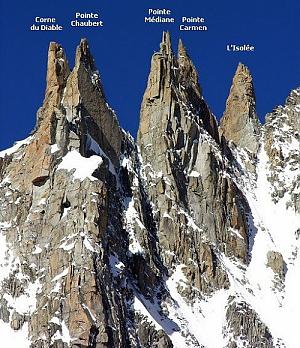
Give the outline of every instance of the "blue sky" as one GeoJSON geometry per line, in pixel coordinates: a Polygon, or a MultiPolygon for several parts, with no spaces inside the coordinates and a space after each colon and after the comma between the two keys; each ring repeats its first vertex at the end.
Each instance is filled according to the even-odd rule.
{"type": "Polygon", "coordinates": [[[182,38],[197,69],[204,96],[210,107],[218,118],[222,115],[234,72],[240,60],[249,67],[254,77],[258,113],[261,119],[277,105],[283,103],[290,90],[300,85],[300,51],[299,28],[300,4],[298,0],[282,1],[218,1],[180,0],[125,1],[93,0],[52,1],[30,0],[17,2],[13,1],[1,1],[1,38],[0,75],[2,80],[0,92],[0,109],[1,124],[0,149],[8,147],[15,141],[27,137],[35,123],[36,111],[42,104],[45,87],[47,52],[49,41],[56,41],[62,44],[66,51],[70,65],[73,66],[75,50],[82,36],[87,38],[100,73],[108,101],[117,113],[121,125],[135,136],[138,125],[140,105],[148,76],[151,56],[154,51],[158,49],[162,31],[167,29],[171,32],[174,49],[177,49],[178,37],[182,38]],[[104,28],[71,28],[69,24],[76,12],[98,12],[104,23],[104,28]],[[175,24],[144,24],[144,18],[148,8],[170,8],[177,21],[175,24]],[[28,29],[36,16],[47,17],[55,17],[64,27],[63,32],[33,32],[28,29]],[[208,32],[185,32],[177,30],[181,16],[200,16],[205,18],[208,32]],[[255,53],[230,53],[226,51],[226,45],[232,43],[248,43],[255,46],[255,53]]]}

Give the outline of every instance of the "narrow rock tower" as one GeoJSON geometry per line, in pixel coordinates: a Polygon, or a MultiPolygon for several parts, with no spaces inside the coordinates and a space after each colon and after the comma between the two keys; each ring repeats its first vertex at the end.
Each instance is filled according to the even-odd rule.
{"type": "Polygon", "coordinates": [[[234,142],[237,146],[248,149],[251,153],[256,153],[258,148],[259,122],[256,111],[256,102],[253,83],[253,79],[248,68],[240,62],[235,73],[230,91],[226,104],[226,109],[221,120],[220,125],[221,134],[229,141],[230,140],[234,142]]]}

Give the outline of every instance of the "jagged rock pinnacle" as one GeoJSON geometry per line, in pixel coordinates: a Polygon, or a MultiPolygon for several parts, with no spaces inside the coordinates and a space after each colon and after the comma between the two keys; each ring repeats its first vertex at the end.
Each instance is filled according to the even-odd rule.
{"type": "Polygon", "coordinates": [[[246,148],[253,153],[257,153],[258,145],[259,123],[256,111],[256,103],[253,82],[253,80],[249,70],[246,66],[241,63],[239,63],[236,71],[233,80],[229,95],[226,104],[226,109],[220,123],[221,134],[229,141],[230,140],[240,147],[246,148]]]}
{"type": "MultiPolygon", "coordinates": [[[[43,105],[39,109],[37,113],[37,119],[34,131],[35,139],[27,146],[23,157],[26,164],[26,175],[20,177],[20,181],[19,185],[22,185],[24,189],[30,190],[33,183],[39,183],[47,180],[51,161],[49,147],[53,142],[55,137],[57,121],[58,117],[57,116],[62,99],[67,80],[70,75],[70,71],[64,50],[61,45],[55,42],[51,42],[48,50],[47,77],[46,79],[47,83],[43,105]]],[[[16,167],[16,171],[20,171],[20,168],[16,167]]]]}
{"type": "Polygon", "coordinates": [[[162,39],[159,52],[154,53],[152,57],[149,77],[141,108],[141,112],[140,125],[138,135],[138,139],[142,137],[146,140],[143,134],[148,133],[150,128],[155,124],[157,126],[158,122],[165,122],[169,116],[172,121],[176,118],[180,119],[179,113],[185,114],[184,105],[188,105],[190,114],[199,115],[198,122],[202,122],[203,127],[210,133],[217,142],[219,138],[216,121],[202,97],[201,89],[198,82],[198,74],[181,41],[179,42],[178,53],[178,58],[172,53],[170,34],[167,32],[163,32],[162,39]],[[155,112],[151,111],[154,107],[155,112]]]}
{"type": "Polygon", "coordinates": [[[164,31],[162,35],[162,40],[160,46],[160,52],[164,54],[168,55],[172,53],[171,40],[170,34],[167,30],[166,32],[164,31]]]}
{"type": "Polygon", "coordinates": [[[196,91],[198,95],[199,93],[199,97],[201,97],[202,93],[202,92],[201,88],[198,82],[198,74],[196,69],[192,61],[189,56],[185,47],[181,39],[179,39],[178,48],[178,62],[181,73],[179,77],[180,77],[180,83],[186,88],[190,88],[188,87],[192,85],[195,92],[196,91]]]}
{"type": "MultiPolygon", "coordinates": [[[[218,144],[219,136],[216,121],[201,94],[196,70],[181,40],[178,49],[178,58],[172,54],[167,55],[161,50],[153,55],[148,83],[142,103],[138,136],[138,143],[145,166],[154,179],[152,185],[146,188],[149,194],[161,209],[168,214],[177,213],[180,209],[176,202],[180,202],[180,207],[195,212],[196,222],[199,226],[209,226],[207,238],[213,243],[220,241],[225,244],[228,252],[246,262],[247,258],[247,227],[241,206],[247,208],[242,196],[232,181],[227,178],[222,178],[222,164],[214,149],[218,144]],[[227,224],[238,231],[243,236],[240,241],[231,241],[226,229],[227,224]],[[231,210],[230,219],[224,219],[224,212],[227,208],[231,210]],[[214,223],[214,219],[218,221],[218,226],[214,223]],[[214,214],[207,214],[208,210],[214,214]]],[[[167,226],[161,234],[165,249],[175,250],[185,259],[194,258],[196,254],[190,253],[187,243],[183,249],[175,241],[176,228],[172,229],[172,234],[168,234],[168,229],[176,219],[170,216],[168,226],[162,213],[162,220],[158,222],[159,226],[167,226]]],[[[213,270],[213,253],[209,246],[196,239],[195,234],[185,239],[197,248],[197,257],[209,265],[204,271],[205,277],[214,283],[214,275],[220,271],[213,270]]],[[[196,281],[198,287],[202,289],[210,287],[205,285],[200,274],[196,272],[192,276],[196,281]]],[[[163,34],[163,43],[171,41],[163,34]]],[[[223,282],[227,280],[222,276],[223,282]]]]}
{"type": "Polygon", "coordinates": [[[51,94],[53,99],[55,98],[54,102],[58,105],[60,97],[59,93],[64,86],[65,86],[66,80],[70,73],[69,65],[68,64],[65,53],[61,45],[52,41],[49,46],[48,55],[47,78],[47,84],[45,96],[45,101],[51,94]]]}
{"type": "MultiPolygon", "coordinates": [[[[220,142],[214,118],[200,92],[196,71],[181,41],[177,59],[171,51],[169,33],[164,33],[162,49],[153,55],[150,75],[142,104],[138,146],[130,135],[121,130],[101,91],[98,74],[86,40],[82,40],[77,50],[77,62],[69,76],[63,49],[57,44],[51,43],[49,53],[47,95],[41,111],[41,124],[32,136],[0,154],[0,330],[4,328],[12,343],[19,341],[22,347],[106,347],[127,348],[150,347],[237,347],[241,342],[248,347],[297,347],[300,339],[297,321],[291,313],[291,307],[299,309],[299,265],[296,247],[299,243],[299,167],[299,132],[300,88],[292,91],[285,105],[278,107],[268,115],[260,137],[262,151],[256,155],[220,142]],[[253,167],[257,175],[249,175],[248,168],[253,167]],[[279,325],[283,317],[286,325],[279,325]]],[[[253,84],[249,70],[240,63],[235,76],[223,122],[225,133],[231,125],[238,134],[237,143],[248,148],[254,135],[250,130],[256,120],[253,84]]]]}
{"type": "Polygon", "coordinates": [[[70,75],[67,82],[64,94],[63,107],[65,111],[68,122],[79,122],[80,126],[76,135],[72,136],[73,141],[69,143],[72,148],[80,148],[81,155],[89,155],[89,145],[92,137],[110,157],[115,164],[117,164],[121,143],[122,137],[118,121],[112,110],[107,103],[104,93],[99,73],[97,69],[92,55],[90,51],[87,39],[82,39],[76,50],[75,66],[70,75]]]}
{"type": "Polygon", "coordinates": [[[186,58],[190,59],[190,58],[187,52],[186,48],[183,43],[182,39],[180,38],[178,42],[178,58],[182,57],[186,57],[186,58]]]}
{"type": "Polygon", "coordinates": [[[82,38],[84,39],[81,39],[80,43],[77,48],[76,52],[75,63],[75,67],[82,63],[83,63],[86,69],[90,69],[92,71],[96,70],[96,68],[93,57],[90,51],[88,42],[86,38],[82,38]]]}

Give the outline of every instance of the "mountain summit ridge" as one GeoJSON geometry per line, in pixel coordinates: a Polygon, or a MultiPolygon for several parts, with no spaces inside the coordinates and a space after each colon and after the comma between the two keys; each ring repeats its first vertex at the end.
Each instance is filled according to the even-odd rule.
{"type": "Polygon", "coordinates": [[[43,104],[37,114],[37,127],[29,138],[0,154],[0,332],[10,337],[16,348],[120,347],[169,348],[231,348],[236,347],[295,348],[300,339],[293,308],[300,309],[298,280],[300,275],[299,234],[300,219],[299,192],[299,135],[300,93],[299,88],[292,91],[285,104],[269,113],[263,126],[259,124],[256,112],[253,80],[248,68],[241,64],[237,68],[220,126],[203,97],[196,69],[181,40],[178,44],[178,53],[173,54],[170,33],[164,32],[159,49],[152,57],[148,81],[142,101],[137,141],[121,128],[115,114],[107,102],[99,73],[85,38],[77,48],[74,68],[70,69],[63,49],[58,43],[50,42],[48,54],[47,85],[43,104]]]}

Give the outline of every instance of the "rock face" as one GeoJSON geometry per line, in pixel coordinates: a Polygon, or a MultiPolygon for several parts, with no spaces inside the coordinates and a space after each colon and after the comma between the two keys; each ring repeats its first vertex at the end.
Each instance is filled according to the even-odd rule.
{"type": "Polygon", "coordinates": [[[122,135],[121,130],[116,117],[113,111],[107,103],[104,94],[99,75],[89,50],[88,44],[86,40],[82,40],[76,51],[75,66],[68,79],[62,102],[62,105],[66,114],[66,118],[68,122],[74,125],[74,129],[71,129],[69,143],[69,148],[76,148],[80,147],[80,152],[84,155],[88,155],[98,152],[92,147],[95,140],[109,157],[115,166],[117,166],[120,153],[122,135]],[[79,139],[73,133],[81,135],[80,144],[78,144],[79,139]]]}
{"type": "MultiPolygon", "coordinates": [[[[121,213],[111,206],[116,198],[107,199],[116,189],[116,179],[109,170],[119,157],[123,135],[115,116],[105,100],[99,78],[89,51],[87,42],[83,39],[77,49],[75,68],[70,72],[62,48],[57,44],[51,43],[49,49],[46,96],[44,103],[38,114],[37,128],[25,148],[21,147],[17,156],[6,156],[2,174],[2,189],[12,195],[11,199],[2,201],[1,221],[8,221],[12,215],[14,220],[6,235],[13,251],[8,254],[12,261],[13,274],[21,274],[21,278],[13,281],[2,295],[12,298],[29,297],[32,303],[27,304],[26,311],[31,347],[62,347],[70,345],[74,346],[115,346],[124,347],[128,339],[122,306],[112,289],[111,274],[107,267],[109,259],[105,246],[108,242],[109,225],[113,229],[113,221],[108,215],[121,213]],[[79,172],[85,169],[93,176],[85,180],[79,172]],[[109,326],[120,327],[118,333],[109,332],[109,326]],[[108,143],[107,137],[111,137],[111,132],[115,132],[112,141],[108,143]],[[82,161],[78,166],[79,175],[76,171],[76,161],[82,161]],[[110,316],[109,312],[116,306],[115,314],[110,316]],[[8,177],[14,177],[12,183],[8,177]],[[107,278],[107,282],[99,280],[107,278]]],[[[115,228],[122,231],[120,216],[115,228]]]]}
{"type": "Polygon", "coordinates": [[[229,95],[226,104],[226,109],[220,123],[221,134],[228,140],[232,141],[237,145],[248,150],[254,154],[257,152],[259,144],[259,123],[256,111],[256,102],[253,84],[253,80],[249,70],[246,66],[241,63],[240,62],[235,73],[229,95]]]}
{"type": "Polygon", "coordinates": [[[296,347],[300,339],[296,321],[290,316],[290,309],[298,305],[299,281],[299,209],[298,178],[299,138],[297,134],[300,106],[299,89],[292,91],[285,106],[276,108],[267,118],[266,124],[259,129],[256,117],[252,79],[247,69],[240,64],[236,73],[219,133],[217,122],[203,97],[196,70],[183,44],[179,41],[177,56],[173,53],[170,35],[164,32],[159,51],[153,54],[148,82],[142,102],[137,142],[119,126],[116,116],[106,101],[100,77],[86,40],[82,40],[77,49],[74,69],[70,69],[62,47],[54,42],[49,45],[47,83],[44,102],[37,114],[36,128],[29,138],[0,153],[0,332],[10,332],[11,344],[21,340],[19,347],[42,348],[94,347],[101,348],[150,347],[163,348],[206,347],[210,348],[239,347],[296,347]]]}
{"type": "Polygon", "coordinates": [[[265,146],[266,153],[270,160],[271,175],[267,178],[272,185],[272,198],[277,203],[286,193],[290,196],[287,205],[293,208],[295,211],[300,212],[300,195],[299,191],[300,185],[300,164],[299,150],[300,144],[300,120],[299,116],[300,94],[300,87],[291,92],[286,100],[285,105],[276,107],[272,113],[267,114],[264,128],[265,146]]]}
{"type": "Polygon", "coordinates": [[[224,334],[229,337],[229,342],[227,347],[231,348],[238,347],[237,342],[242,342],[251,347],[261,347],[270,348],[274,347],[271,334],[268,328],[261,321],[253,309],[251,309],[247,303],[243,302],[237,302],[233,299],[229,304],[226,315],[228,326],[229,327],[224,329],[224,334]]]}
{"type": "Polygon", "coordinates": [[[269,251],[267,255],[267,266],[270,267],[273,271],[275,273],[282,277],[283,277],[285,270],[285,262],[284,262],[282,254],[278,252],[274,251],[269,251]]]}
{"type": "Polygon", "coordinates": [[[202,96],[197,73],[181,41],[179,43],[177,59],[172,51],[169,33],[164,33],[159,51],[153,55],[149,77],[141,108],[141,116],[138,134],[138,141],[144,166],[143,173],[148,184],[147,192],[156,211],[155,216],[159,233],[159,242],[168,268],[179,262],[187,265],[186,274],[192,287],[208,293],[212,289],[228,286],[228,280],[215,253],[215,245],[229,255],[234,255],[247,263],[248,232],[246,222],[247,205],[241,193],[232,180],[224,175],[225,163],[218,143],[219,139],[217,123],[202,96]]]}

